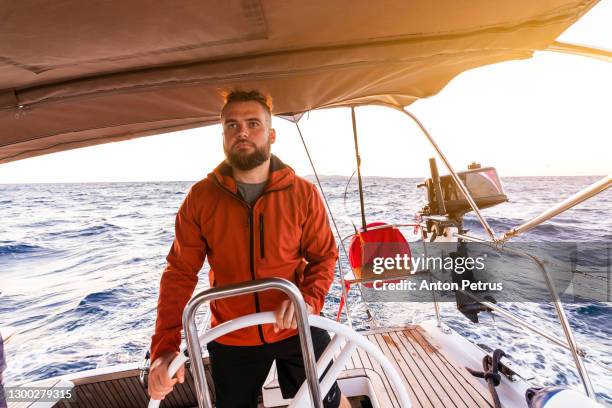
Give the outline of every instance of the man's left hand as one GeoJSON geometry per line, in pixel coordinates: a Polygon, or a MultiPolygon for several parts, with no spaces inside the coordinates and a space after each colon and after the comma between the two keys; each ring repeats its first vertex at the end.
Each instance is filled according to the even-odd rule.
{"type": "MultiPolygon", "coordinates": [[[[289,300],[284,300],[281,304],[275,311],[276,322],[274,325],[274,332],[276,333],[284,329],[297,329],[297,323],[295,309],[293,303],[289,300]]],[[[309,315],[315,312],[310,304],[306,303],[309,315]]]]}

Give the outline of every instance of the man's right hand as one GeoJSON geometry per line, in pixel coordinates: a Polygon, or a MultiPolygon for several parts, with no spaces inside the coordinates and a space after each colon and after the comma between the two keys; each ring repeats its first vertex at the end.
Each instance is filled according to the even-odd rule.
{"type": "Polygon", "coordinates": [[[150,397],[155,400],[163,400],[165,396],[171,392],[175,383],[184,383],[185,368],[183,364],[178,370],[175,378],[171,379],[169,377],[168,369],[171,362],[179,353],[177,352],[170,352],[159,356],[151,365],[150,368],[148,380],[148,392],[150,397]]]}

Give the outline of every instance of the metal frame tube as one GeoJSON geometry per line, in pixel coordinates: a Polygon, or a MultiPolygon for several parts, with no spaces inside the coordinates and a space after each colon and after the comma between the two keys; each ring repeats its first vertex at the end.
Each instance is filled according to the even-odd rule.
{"type": "Polygon", "coordinates": [[[287,280],[279,278],[264,279],[231,285],[220,288],[212,288],[201,292],[192,298],[187,305],[183,313],[183,326],[186,334],[187,346],[193,369],[193,373],[199,408],[212,407],[208,390],[203,362],[201,348],[195,317],[196,312],[201,305],[207,301],[274,289],[280,290],[287,295],[295,307],[298,333],[299,334],[307,381],[313,407],[323,408],[317,374],[312,341],[306,305],[298,288],[287,280]]]}
{"type": "Polygon", "coordinates": [[[359,153],[357,132],[355,111],[355,107],[351,105],[351,113],[352,125],[354,140],[355,153],[357,168],[358,184],[360,203],[362,226],[362,230],[367,231],[366,224],[363,188],[361,172],[361,158],[359,153]]]}
{"type": "MultiPolygon", "coordinates": [[[[548,339],[559,346],[571,351],[571,350],[567,342],[556,336],[547,332],[528,322],[523,320],[493,303],[486,301],[480,299],[472,293],[460,290],[461,293],[471,298],[477,302],[483,305],[502,316],[544,337],[548,339]]],[[[582,349],[578,349],[578,354],[584,357],[587,353],[582,349]]]]}
{"type": "Polygon", "coordinates": [[[413,120],[421,130],[446,166],[451,176],[465,197],[490,239],[496,242],[497,240],[494,232],[486,220],[482,215],[478,207],[464,184],[460,179],[452,167],[450,163],[430,134],[418,119],[417,117],[407,110],[395,108],[413,120]]]}
{"type": "Polygon", "coordinates": [[[556,41],[555,41],[543,50],[547,51],[563,53],[598,59],[607,62],[612,62],[612,51],[604,49],[593,47],[556,41]]]}
{"type": "Polygon", "coordinates": [[[503,241],[521,234],[528,231],[572,207],[608,189],[612,184],[612,176],[607,176],[573,195],[560,203],[546,210],[537,216],[519,226],[512,229],[505,233],[502,238],[503,241]]]}
{"type": "MultiPolygon", "coordinates": [[[[440,308],[439,303],[437,299],[436,291],[432,290],[431,291],[432,295],[432,299],[434,306],[434,310],[436,318],[438,328],[442,328],[442,323],[440,313],[440,308]]],[[[423,242],[423,249],[425,258],[428,258],[427,245],[426,241],[424,239],[423,242]]],[[[432,282],[432,276],[433,274],[431,270],[428,270],[428,279],[431,284],[432,282]]]]}
{"type": "Polygon", "coordinates": [[[587,395],[594,400],[596,400],[596,396],[583,360],[578,351],[579,349],[560,299],[552,281],[550,274],[540,260],[529,254],[525,254],[536,263],[543,274],[550,292],[553,299],[553,304],[555,308],[570,349],[573,358],[587,395]]]}
{"type": "MultiPolygon", "coordinates": [[[[557,292],[555,288],[550,275],[543,263],[536,257],[528,253],[506,248],[498,248],[494,243],[474,237],[461,234],[455,234],[456,237],[465,240],[479,243],[487,245],[497,250],[509,253],[529,259],[536,264],[542,273],[545,279],[548,288],[562,329],[566,338],[568,347],[574,360],[578,373],[586,393],[591,398],[596,400],[596,396],[582,357],[582,353],[579,348],[572,331],[567,317],[557,292]]],[[[550,338],[548,335],[544,337],[550,338]]]]}
{"type": "MultiPolygon", "coordinates": [[[[342,259],[340,254],[338,261],[341,289],[341,296],[343,297],[344,301],[345,312],[347,317],[347,321],[350,328],[352,329],[352,322],[349,303],[348,298],[348,292],[346,288],[346,281],[344,277],[344,271],[342,265],[342,259]]],[[[340,247],[340,245],[337,246],[340,247]]],[[[347,257],[348,259],[348,254],[347,257]]]]}

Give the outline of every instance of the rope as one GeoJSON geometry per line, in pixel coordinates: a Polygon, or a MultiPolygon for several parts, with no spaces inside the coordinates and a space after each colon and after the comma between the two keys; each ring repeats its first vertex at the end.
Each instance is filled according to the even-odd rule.
{"type": "Polygon", "coordinates": [[[304,138],[300,128],[297,119],[294,122],[306,152],[309,161],[314,174],[317,181],[318,186],[322,194],[324,201],[333,224],[340,243],[343,250],[348,259],[348,254],[342,240],[342,237],[337,226],[336,222],[324,191],[319,177],[315,167],[304,138]]]}
{"type": "MultiPolygon", "coordinates": [[[[294,122],[299,135],[305,150],[315,177],[317,181],[318,186],[322,194],[324,201],[333,224],[339,241],[347,260],[349,259],[349,256],[336,223],[333,213],[327,199],[326,195],[324,191],[319,177],[310,154],[297,119],[294,117],[294,122]]],[[[366,304],[364,303],[365,308],[368,316],[373,322],[375,327],[377,326],[376,320],[366,304]]],[[[363,299],[363,295],[360,284],[359,288],[363,299]]],[[[339,256],[339,262],[342,262],[342,258],[339,256]]],[[[348,301],[348,292],[347,294],[347,303],[348,301]]],[[[342,273],[341,269],[339,273],[342,273]]]]}
{"type": "Polygon", "coordinates": [[[343,204],[346,216],[348,217],[352,225],[355,232],[356,233],[358,233],[358,230],[349,213],[346,205],[348,188],[353,177],[357,171],[356,169],[351,175],[349,178],[345,187],[343,199],[343,204]]]}
{"type": "Polygon", "coordinates": [[[495,387],[499,385],[501,381],[501,375],[499,372],[499,365],[500,359],[506,355],[502,349],[495,349],[492,356],[486,355],[483,359],[483,367],[484,371],[480,372],[467,367],[466,368],[471,374],[479,378],[484,378],[488,385],[489,390],[493,398],[494,406],[496,408],[502,408],[502,406],[497,393],[495,387]]]}

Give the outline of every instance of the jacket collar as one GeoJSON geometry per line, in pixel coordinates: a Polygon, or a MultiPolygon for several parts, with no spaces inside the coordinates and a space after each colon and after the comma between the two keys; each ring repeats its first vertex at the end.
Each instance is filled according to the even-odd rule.
{"type": "MultiPolygon", "coordinates": [[[[293,184],[295,177],[295,173],[293,169],[284,163],[275,155],[271,155],[270,166],[270,173],[267,184],[264,191],[270,191],[283,189],[293,184]]],[[[207,177],[216,179],[220,184],[234,193],[237,193],[236,181],[233,177],[233,171],[231,166],[225,161],[222,161],[207,177]]]]}

